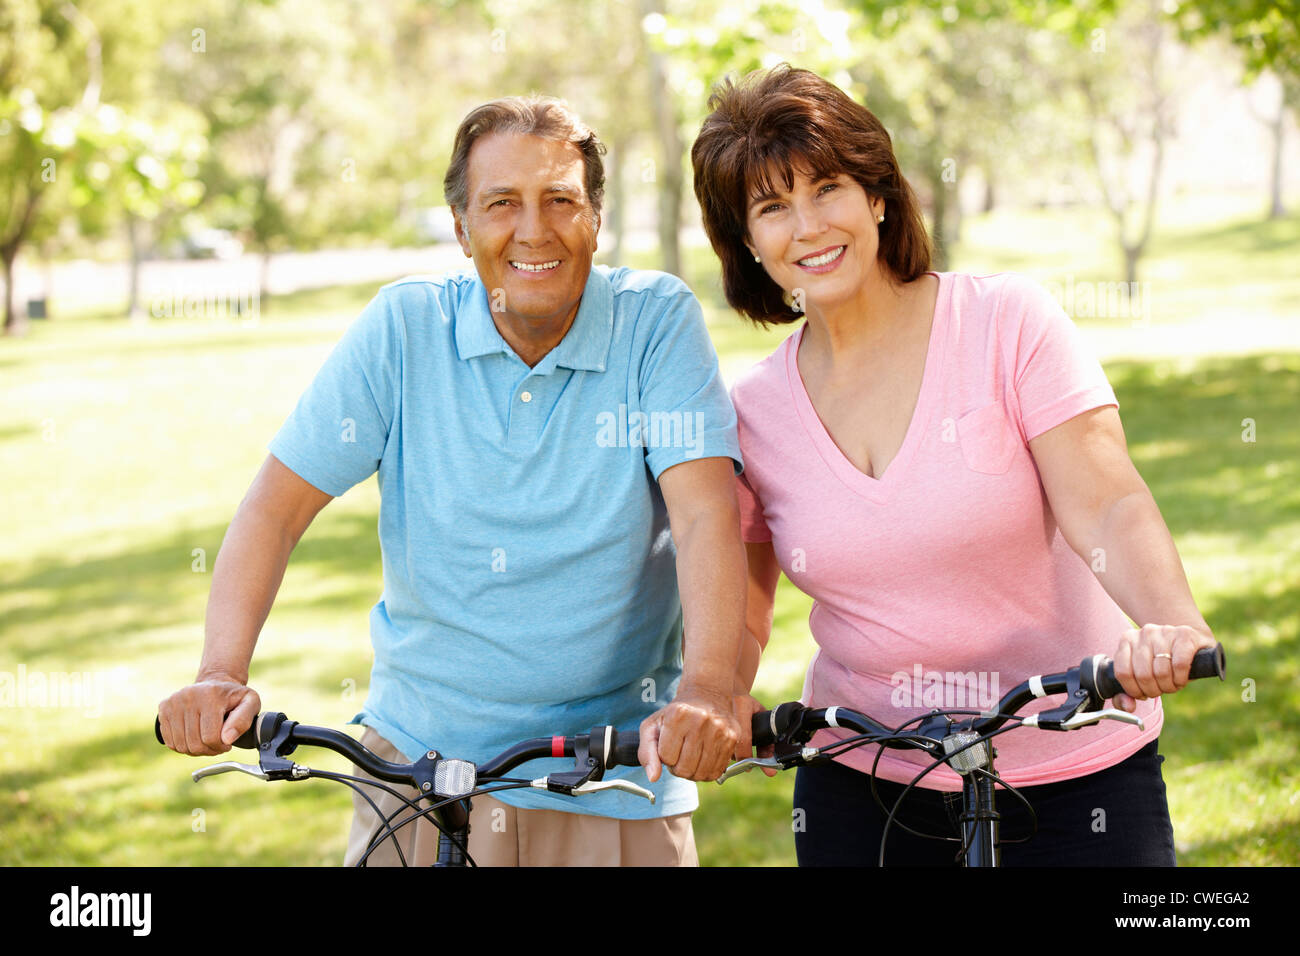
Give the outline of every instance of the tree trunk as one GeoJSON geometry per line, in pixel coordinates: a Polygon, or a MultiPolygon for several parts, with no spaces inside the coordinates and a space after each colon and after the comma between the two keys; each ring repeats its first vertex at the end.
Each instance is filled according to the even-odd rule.
{"type": "Polygon", "coordinates": [[[995,191],[994,184],[990,169],[984,169],[984,197],[982,203],[982,213],[988,213],[994,210],[995,204],[995,191]]]}
{"type": "Polygon", "coordinates": [[[126,218],[127,234],[130,252],[128,298],[126,313],[128,318],[137,319],[142,316],[139,306],[139,279],[141,267],[141,255],[139,229],[139,222],[133,214],[127,213],[126,218]]]}
{"type": "Polygon", "coordinates": [[[960,187],[959,183],[946,184],[951,187],[952,191],[951,213],[948,234],[948,244],[955,246],[961,242],[961,236],[963,221],[963,213],[961,204],[960,187]]]}
{"type": "Polygon", "coordinates": [[[617,140],[611,144],[607,166],[607,179],[609,186],[608,224],[611,241],[608,252],[608,262],[611,267],[616,267],[622,264],[623,241],[626,221],[625,212],[624,154],[627,146],[626,140],[617,140]]]}
{"type": "MultiPolygon", "coordinates": [[[[661,268],[667,272],[681,276],[682,270],[679,241],[679,232],[683,183],[682,158],[684,147],[679,130],[675,105],[668,83],[665,58],[647,44],[647,55],[650,71],[650,90],[660,151],[659,167],[656,177],[658,204],[657,224],[661,251],[661,268]]],[[[641,0],[643,18],[653,13],[663,13],[663,0],[641,0]]]]}
{"type": "Polygon", "coordinates": [[[946,185],[940,178],[932,177],[930,186],[932,198],[932,236],[934,251],[933,270],[940,272],[947,271],[949,266],[947,226],[947,215],[948,199],[946,185]]]}
{"type": "Polygon", "coordinates": [[[272,255],[269,249],[264,247],[261,251],[261,257],[259,273],[259,293],[261,302],[266,302],[269,294],[268,284],[269,278],[270,266],[272,255]]]}
{"type": "Polygon", "coordinates": [[[13,336],[20,336],[25,334],[27,330],[27,320],[25,312],[19,312],[16,307],[16,296],[14,284],[14,271],[13,267],[17,251],[16,247],[0,249],[0,258],[3,262],[5,289],[5,319],[4,330],[6,335],[13,336]]]}
{"type": "Polygon", "coordinates": [[[1270,210],[1268,218],[1272,220],[1284,217],[1286,213],[1282,200],[1282,166],[1284,147],[1284,123],[1287,113],[1286,95],[1280,96],[1276,115],[1271,124],[1273,147],[1270,190],[1270,210]]]}
{"type": "Polygon", "coordinates": [[[1143,249],[1139,247],[1121,243],[1124,255],[1126,284],[1125,288],[1126,294],[1130,293],[1137,280],[1137,268],[1143,249]]]}

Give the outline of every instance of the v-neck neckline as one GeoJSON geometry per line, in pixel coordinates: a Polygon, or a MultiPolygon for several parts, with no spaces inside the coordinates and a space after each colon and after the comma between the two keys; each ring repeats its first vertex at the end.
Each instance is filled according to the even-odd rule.
{"type": "Polygon", "coordinates": [[[822,458],[835,475],[852,490],[874,501],[883,502],[898,484],[913,456],[931,412],[937,387],[935,383],[941,378],[951,291],[949,275],[945,273],[927,272],[939,281],[921,383],[911,417],[901,445],[880,478],[869,476],[855,465],[837,445],[820,418],[808,393],[798,366],[798,351],[807,328],[807,321],[796,334],[787,339],[786,367],[793,400],[803,427],[822,458]]]}

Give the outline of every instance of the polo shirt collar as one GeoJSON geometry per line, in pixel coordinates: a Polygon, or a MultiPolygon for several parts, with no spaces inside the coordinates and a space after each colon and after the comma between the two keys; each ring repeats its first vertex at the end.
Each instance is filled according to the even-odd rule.
{"type": "MultiPolygon", "coordinates": [[[[604,371],[613,334],[613,295],[611,285],[604,271],[593,265],[586,284],[577,316],[562,340],[540,361],[533,371],[542,373],[559,366],[577,370],[604,371]]],[[[487,290],[475,276],[476,289],[457,315],[455,338],[459,358],[463,360],[500,352],[514,354],[496,328],[489,310],[487,290]]]]}

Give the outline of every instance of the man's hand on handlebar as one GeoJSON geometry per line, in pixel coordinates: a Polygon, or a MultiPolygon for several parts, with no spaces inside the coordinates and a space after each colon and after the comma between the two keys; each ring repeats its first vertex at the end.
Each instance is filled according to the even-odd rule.
{"type": "Polygon", "coordinates": [[[159,704],[158,714],[161,733],[167,746],[180,753],[198,756],[211,756],[227,752],[242,733],[249,728],[261,709],[260,697],[252,688],[228,676],[215,675],[178,690],[159,704]]]}
{"type": "Polygon", "coordinates": [[[696,781],[713,780],[721,776],[742,735],[730,698],[682,683],[674,700],[666,707],[647,718],[640,726],[640,745],[638,757],[651,783],[659,779],[663,764],[671,767],[675,776],[696,781]]]}

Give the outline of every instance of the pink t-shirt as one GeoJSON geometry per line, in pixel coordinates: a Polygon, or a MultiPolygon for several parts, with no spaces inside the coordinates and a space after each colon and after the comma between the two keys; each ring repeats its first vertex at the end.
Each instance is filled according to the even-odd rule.
{"type": "MultiPolygon", "coordinates": [[[[811,706],[846,705],[892,727],[938,706],[982,710],[1029,676],[1062,671],[1094,653],[1113,654],[1129,620],[1060,533],[1045,497],[1027,441],[1087,410],[1118,403],[1100,365],[1085,349],[1071,320],[1044,289],[1021,275],[934,274],[940,284],[922,383],[911,423],[898,453],[878,480],[856,469],[830,438],[807,395],[796,362],[802,327],[732,387],[745,470],[738,480],[745,541],[771,541],[780,567],[814,602],[808,624],[818,647],[805,679],[802,701],[811,706]]],[[[1019,728],[996,737],[996,770],[1010,785],[1037,785],[1089,774],[1119,762],[1159,735],[1163,715],[1158,700],[1138,702],[1146,730],[1108,720],[1070,733],[1019,728]]],[[[931,760],[919,751],[885,749],[877,769],[881,778],[908,782],[931,760]]],[[[921,786],[960,790],[960,777],[945,765],[928,774],[921,786]]],[[[852,749],[840,761],[868,772],[878,747],[852,749]]],[[[1061,704],[1060,695],[1034,701],[1020,711],[1023,716],[1061,704]]],[[[849,733],[826,730],[813,741],[819,745],[849,733]]]]}

